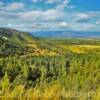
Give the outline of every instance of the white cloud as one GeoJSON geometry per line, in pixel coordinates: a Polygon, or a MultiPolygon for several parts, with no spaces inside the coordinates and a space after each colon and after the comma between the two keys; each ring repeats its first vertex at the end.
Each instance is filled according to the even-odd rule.
{"type": "Polygon", "coordinates": [[[52,9],[44,11],[38,10],[31,11],[23,12],[19,13],[18,15],[21,19],[28,20],[40,20],[45,21],[49,20],[49,21],[53,20],[57,20],[64,16],[64,12],[57,9],[52,9]]]}
{"type": "Polygon", "coordinates": [[[76,19],[85,19],[98,18],[100,19],[100,12],[88,12],[84,13],[76,13],[75,17],[76,15],[76,19]]]}
{"type": "Polygon", "coordinates": [[[67,23],[65,22],[61,22],[60,25],[64,27],[68,26],[67,25],[67,23]]]}
{"type": "Polygon", "coordinates": [[[42,15],[42,11],[37,11],[39,10],[35,11],[32,11],[22,12],[18,14],[19,17],[26,20],[27,19],[28,20],[33,19],[37,19],[42,15]]]}
{"type": "Polygon", "coordinates": [[[44,17],[48,20],[55,20],[60,18],[64,16],[64,12],[59,10],[60,9],[53,9],[49,10],[45,12],[44,13],[44,17]]]}
{"type": "Polygon", "coordinates": [[[69,4],[69,0],[46,0],[45,3],[51,4],[56,3],[60,3],[61,5],[61,3],[65,4],[69,4]]]}
{"type": "Polygon", "coordinates": [[[60,1],[61,0],[46,0],[45,3],[50,4],[56,3],[60,1]]]}
{"type": "Polygon", "coordinates": [[[96,21],[96,24],[99,25],[100,25],[100,21],[96,21]]]}
{"type": "Polygon", "coordinates": [[[83,24],[82,27],[83,29],[87,30],[97,27],[93,24],[87,23],[88,24],[83,24]]]}
{"type": "Polygon", "coordinates": [[[89,14],[83,13],[79,13],[77,14],[76,15],[76,19],[80,20],[81,19],[87,19],[91,17],[89,14]]]}
{"type": "MultiPolygon", "coordinates": [[[[97,12],[81,12],[75,11],[69,12],[69,10],[67,11],[64,9],[65,7],[70,8],[74,8],[75,6],[70,4],[69,0],[50,0],[50,1],[54,2],[58,2],[60,3],[55,3],[57,4],[54,8],[42,9],[37,8],[32,10],[30,6],[29,10],[28,8],[25,9],[25,6],[23,2],[18,3],[14,2],[7,5],[7,4],[2,7],[0,7],[0,24],[1,22],[0,26],[5,26],[19,29],[23,30],[28,31],[36,29],[36,30],[41,29],[39,30],[46,29],[62,29],[79,30],[100,30],[100,20],[99,22],[100,17],[100,13],[99,11],[97,12]],[[81,20],[79,24],[78,20],[81,20]],[[82,23],[82,21],[83,19],[84,23],[82,23]],[[87,20],[90,19],[89,21],[87,20]],[[59,2],[61,1],[61,3],[59,2]],[[22,10],[23,8],[24,10],[22,10]]],[[[38,1],[40,2],[42,0],[33,0],[33,2],[37,2],[38,1]]],[[[45,1],[47,0],[43,0],[45,1]]]]}
{"type": "Polygon", "coordinates": [[[57,9],[61,9],[64,10],[66,8],[76,8],[71,6],[73,5],[70,5],[70,0],[62,0],[56,7],[57,9]]]}
{"type": "Polygon", "coordinates": [[[24,7],[24,3],[19,2],[21,3],[14,2],[12,3],[11,3],[7,5],[2,9],[6,10],[11,11],[23,9],[24,7]]]}
{"type": "Polygon", "coordinates": [[[14,26],[11,24],[6,25],[9,27],[10,27],[14,26]]]}
{"type": "Polygon", "coordinates": [[[71,2],[69,0],[64,0],[63,4],[67,5],[71,2]]]}

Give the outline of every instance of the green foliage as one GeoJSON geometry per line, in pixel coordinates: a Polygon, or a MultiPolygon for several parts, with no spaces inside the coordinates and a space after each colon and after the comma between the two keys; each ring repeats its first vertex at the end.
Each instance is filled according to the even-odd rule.
{"type": "Polygon", "coordinates": [[[1,81],[1,86],[2,90],[5,90],[10,88],[10,80],[8,75],[6,71],[5,74],[1,81]]]}
{"type": "Polygon", "coordinates": [[[52,40],[46,39],[39,39],[34,37],[34,39],[31,36],[26,33],[21,33],[21,35],[20,36],[20,32],[14,30],[10,30],[12,38],[10,38],[8,34],[9,33],[8,31],[0,30],[0,96],[0,100],[22,100],[20,99],[27,100],[99,100],[100,96],[100,49],[92,49],[87,50],[85,47],[84,50],[88,51],[85,53],[76,53],[71,51],[67,49],[61,48],[61,45],[65,45],[63,46],[70,45],[70,46],[77,45],[84,45],[82,44],[89,45],[100,45],[100,41],[98,40],[94,40],[74,39],[56,40],[50,39],[52,40]],[[71,91],[71,93],[75,92],[79,93],[80,92],[82,96],[80,97],[64,97],[67,92],[71,91]],[[39,52],[42,50],[47,50],[41,55],[36,55],[35,53],[39,48],[39,52]],[[35,42],[35,48],[31,47],[30,49],[27,45],[28,43],[32,44],[34,40],[35,42]],[[90,93],[88,92],[96,93],[96,95],[90,95],[90,98],[89,96],[83,93],[90,93]],[[48,54],[51,52],[50,51],[51,51],[57,54],[52,56],[48,54]],[[45,97],[45,93],[47,93],[51,95],[46,98],[45,97]],[[41,93],[42,97],[38,95],[41,93]],[[2,31],[3,33],[2,35],[1,33],[2,31]]]}
{"type": "Polygon", "coordinates": [[[66,89],[66,91],[81,91],[86,92],[93,91],[97,91],[100,86],[100,75],[99,73],[100,63],[98,63],[100,60],[100,55],[98,54],[87,54],[89,55],[83,54],[73,54],[70,56],[51,56],[53,57],[47,56],[35,56],[27,58],[15,57],[13,57],[1,58],[0,63],[1,69],[0,69],[3,74],[0,75],[1,79],[1,89],[5,90],[10,89],[10,88],[15,90],[16,87],[22,85],[23,85],[25,90],[22,91],[27,91],[28,88],[34,89],[34,88],[42,86],[40,89],[41,89],[48,84],[48,85],[53,84],[57,84],[54,82],[58,82],[61,86],[61,87],[66,89]]]}

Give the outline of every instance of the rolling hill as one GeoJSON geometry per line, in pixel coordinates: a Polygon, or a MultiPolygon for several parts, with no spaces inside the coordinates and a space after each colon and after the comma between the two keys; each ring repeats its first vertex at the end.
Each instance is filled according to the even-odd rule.
{"type": "Polygon", "coordinates": [[[17,30],[4,28],[0,28],[0,100],[7,100],[11,97],[12,100],[18,99],[20,98],[24,100],[44,100],[46,95],[44,94],[51,94],[49,95],[51,96],[47,95],[46,100],[61,100],[58,98],[62,98],[62,100],[66,100],[67,98],[65,98],[63,94],[69,93],[73,94],[73,90],[74,91],[76,96],[76,93],[87,94],[85,99],[84,99],[84,95],[81,95],[77,97],[73,98],[74,97],[70,98],[67,99],[70,100],[87,100],[88,98],[92,100],[98,100],[100,99],[95,99],[96,97],[94,96],[100,97],[100,73],[99,75],[100,67],[100,41],[99,39],[87,38],[69,38],[65,39],[45,38],[38,38],[28,33],[19,31],[17,30]],[[88,93],[92,95],[88,96],[88,93]]]}
{"type": "Polygon", "coordinates": [[[0,28],[0,54],[1,56],[16,55],[16,54],[19,55],[43,55],[44,53],[47,54],[54,54],[54,48],[52,48],[56,45],[53,46],[51,42],[50,44],[50,40],[48,44],[48,40],[40,38],[37,37],[30,34],[26,32],[19,31],[14,29],[2,28],[0,28]]]}
{"type": "MultiPolygon", "coordinates": [[[[58,39],[50,38],[52,39],[48,38],[39,38],[29,33],[16,30],[12,29],[4,28],[0,28],[0,54],[1,56],[16,55],[16,54],[21,56],[25,55],[23,56],[28,56],[32,55],[30,56],[39,55],[47,55],[51,56],[58,55],[66,55],[68,53],[72,53],[70,52],[77,53],[83,53],[89,51],[89,52],[97,49],[100,50],[99,47],[100,49],[100,43],[99,39],[94,39],[90,38],[92,39],[86,38],[87,39],[83,38],[84,39],[80,38],[69,38],[69,36],[68,35],[67,39],[58,39]],[[95,44],[95,49],[94,47],[95,44]]],[[[52,33],[48,35],[51,35],[51,37],[54,33],[50,32],[52,33]]],[[[47,33],[44,34],[45,36],[49,33],[45,34],[47,33]]],[[[56,30],[55,34],[57,34],[57,32],[56,30]]],[[[59,35],[61,33],[59,32],[58,32],[59,35]]],[[[41,35],[43,36],[43,34],[40,34],[41,35]]],[[[62,31],[61,34],[62,36],[62,31]]],[[[38,32],[37,33],[38,35],[38,32]]]]}
{"type": "Polygon", "coordinates": [[[5,28],[0,28],[0,47],[1,55],[4,54],[2,55],[14,54],[18,53],[16,54],[22,54],[28,51],[30,49],[26,47],[29,45],[28,44],[34,43],[34,40],[38,38],[34,37],[31,35],[25,32],[22,32],[17,30],[5,28]]]}

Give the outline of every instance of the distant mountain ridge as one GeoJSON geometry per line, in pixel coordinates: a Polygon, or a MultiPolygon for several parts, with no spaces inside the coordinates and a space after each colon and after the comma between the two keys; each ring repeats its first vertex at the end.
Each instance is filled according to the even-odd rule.
{"type": "Polygon", "coordinates": [[[31,33],[31,34],[36,36],[41,37],[54,38],[52,37],[57,38],[100,38],[100,32],[96,32],[82,31],[74,31],[67,30],[63,31],[36,31],[31,33]]]}

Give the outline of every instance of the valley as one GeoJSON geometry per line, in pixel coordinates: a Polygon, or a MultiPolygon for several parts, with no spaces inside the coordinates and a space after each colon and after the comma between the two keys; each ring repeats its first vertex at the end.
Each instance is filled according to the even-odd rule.
{"type": "Polygon", "coordinates": [[[53,38],[43,38],[37,37],[25,32],[23,32],[16,30],[4,28],[0,28],[0,100],[32,100],[99,100],[100,98],[100,42],[99,38],[67,38],[63,39],[53,38]]]}

